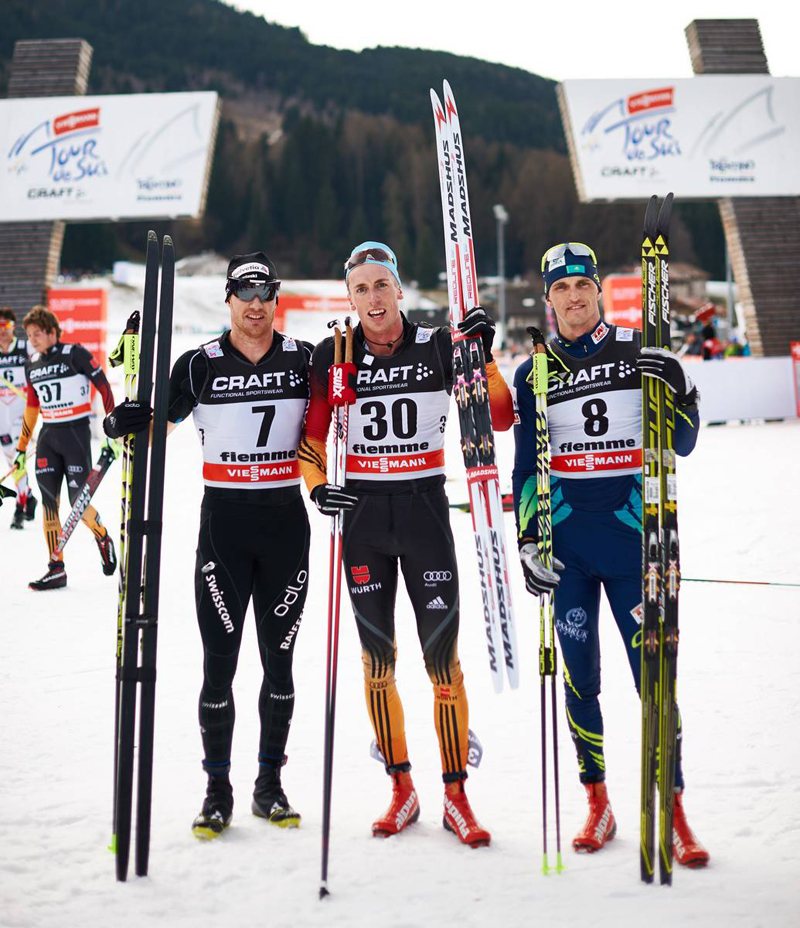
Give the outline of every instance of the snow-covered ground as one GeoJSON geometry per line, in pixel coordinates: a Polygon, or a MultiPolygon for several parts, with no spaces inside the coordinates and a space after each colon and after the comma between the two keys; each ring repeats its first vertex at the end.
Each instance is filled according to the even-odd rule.
{"type": "MultiPolygon", "coordinates": [[[[467,783],[478,818],[493,832],[492,848],[472,851],[442,829],[440,772],[430,693],[407,598],[398,596],[399,681],[422,816],[406,833],[386,841],[371,838],[370,822],[388,803],[389,783],[368,751],[372,736],[363,702],[360,652],[348,602],[344,603],[341,636],[329,900],[318,902],[328,541],[328,522],[309,506],[313,534],[309,597],[295,655],[296,710],[283,778],[291,801],[304,817],[299,831],[275,830],[248,812],[256,761],[260,671],[253,626],[246,632],[236,682],[237,719],[232,772],[236,802],[233,824],[219,841],[198,843],[189,830],[205,791],[196,710],[201,677],[201,651],[193,607],[193,562],[201,493],[199,446],[187,422],[169,440],[160,611],[153,830],[149,877],[117,884],[110,851],[116,580],[102,576],[94,541],[80,527],[66,551],[69,589],[42,595],[27,591],[27,581],[44,573],[47,558],[39,519],[18,534],[9,531],[10,505],[0,512],[2,619],[0,623],[0,744],[0,923],[11,928],[55,926],[168,926],[443,925],[681,925],[797,926],[800,909],[800,793],[797,786],[800,672],[800,588],[684,583],[679,690],[685,730],[686,803],[691,823],[713,856],[707,871],[677,871],[672,889],[640,884],[638,856],[639,713],[621,643],[607,607],[602,614],[604,694],[609,789],[620,829],[612,845],[596,856],[578,856],[565,849],[567,870],[560,876],[542,876],[537,647],[538,618],[515,560],[512,569],[519,640],[527,668],[519,690],[495,696],[490,684],[477,595],[469,516],[455,510],[452,517],[462,574],[461,658],[470,698],[471,724],[485,746],[483,762],[467,783]]],[[[800,422],[703,429],[697,450],[679,469],[684,577],[798,582],[800,422]]],[[[564,848],[586,813],[572,748],[559,713],[564,848]]],[[[454,415],[447,435],[451,501],[466,500],[454,415]]],[[[118,470],[114,470],[96,495],[98,508],[116,536],[119,505],[118,470]]],[[[507,434],[498,439],[501,472],[509,483],[514,442],[507,434]]],[[[175,354],[203,339],[183,334],[176,339],[175,354]]],[[[303,332],[289,320],[289,332],[317,340],[323,331],[303,332]]],[[[112,320],[128,311],[112,304],[112,320]]]]}

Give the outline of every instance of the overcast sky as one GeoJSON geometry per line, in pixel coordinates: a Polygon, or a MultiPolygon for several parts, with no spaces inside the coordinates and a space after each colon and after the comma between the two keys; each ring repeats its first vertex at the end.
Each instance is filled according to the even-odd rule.
{"type": "Polygon", "coordinates": [[[777,76],[800,76],[800,4],[795,0],[711,0],[670,0],[664,3],[650,3],[645,0],[527,0],[486,0],[460,3],[431,0],[400,0],[394,3],[338,2],[311,0],[238,0],[230,5],[265,16],[267,20],[289,26],[299,26],[312,43],[357,50],[378,45],[436,49],[519,67],[553,79],[629,77],[633,78],[692,77],[692,73],[684,29],[695,18],[758,18],[771,73],[777,76]]]}

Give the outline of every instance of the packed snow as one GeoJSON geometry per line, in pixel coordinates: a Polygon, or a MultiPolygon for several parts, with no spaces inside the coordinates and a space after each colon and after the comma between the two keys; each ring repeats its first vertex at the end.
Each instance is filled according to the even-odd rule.
{"type": "MultiPolygon", "coordinates": [[[[687,582],[682,586],[679,691],[685,734],[686,807],[691,825],[712,855],[706,871],[676,870],[673,888],[643,885],[638,878],[639,712],[623,647],[606,604],[601,615],[608,786],[619,828],[616,839],[598,855],[578,856],[568,846],[585,815],[585,801],[558,693],[564,874],[542,876],[538,645],[538,609],[523,585],[515,556],[511,568],[523,676],[519,690],[494,695],[487,666],[469,514],[452,511],[462,584],[460,654],[470,700],[470,724],[485,746],[482,764],[468,779],[468,794],[479,819],[493,834],[491,848],[471,850],[442,828],[442,789],[430,683],[425,674],[410,606],[401,588],[397,604],[398,678],[421,813],[420,821],[388,841],[371,837],[370,823],[389,803],[389,780],[368,753],[372,735],[364,704],[359,644],[346,596],[342,605],[329,899],[318,901],[329,523],[308,503],[312,532],[310,591],[295,653],[296,707],[283,779],[290,800],[304,817],[299,831],[277,829],[250,814],[249,803],[257,767],[259,665],[253,622],[244,637],[235,687],[237,713],[232,772],[236,803],[232,826],[215,842],[198,842],[189,829],[205,795],[196,712],[203,658],[194,614],[193,565],[202,489],[199,443],[189,421],[169,437],[160,606],[153,821],[149,877],[117,883],[110,840],[117,582],[103,576],[91,533],[79,526],[66,551],[68,590],[34,594],[26,584],[47,569],[40,515],[21,532],[10,532],[11,505],[0,511],[3,593],[0,698],[4,711],[0,835],[0,921],[9,928],[64,926],[280,926],[380,924],[384,926],[589,925],[797,926],[800,900],[800,794],[797,789],[800,670],[800,588],[687,582]]],[[[797,493],[800,423],[792,422],[702,428],[696,451],[679,468],[681,543],[685,578],[800,582],[797,493]]],[[[116,540],[119,515],[119,464],[115,466],[95,497],[100,513],[116,540]]],[[[450,502],[467,500],[454,414],[447,445],[450,502]]],[[[321,319],[287,318],[288,333],[316,341],[325,334],[321,319]]],[[[503,490],[509,488],[514,439],[497,436],[503,490]]],[[[173,356],[210,336],[179,334],[173,356]]],[[[112,299],[113,332],[133,306],[112,299]]],[[[507,537],[513,538],[513,517],[507,514],[507,537]]]]}

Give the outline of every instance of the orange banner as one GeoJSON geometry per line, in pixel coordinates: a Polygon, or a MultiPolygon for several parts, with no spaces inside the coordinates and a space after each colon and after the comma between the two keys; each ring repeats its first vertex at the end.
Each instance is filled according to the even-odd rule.
{"type": "Polygon", "coordinates": [[[107,373],[106,343],[107,339],[107,291],[103,289],[51,289],[48,294],[48,307],[57,317],[62,330],[62,341],[66,343],[80,343],[90,352],[107,373]]]}
{"type": "Polygon", "coordinates": [[[642,299],[642,284],[641,277],[611,274],[605,277],[602,283],[603,301],[603,316],[606,323],[618,325],[624,327],[641,329],[642,299]]]}

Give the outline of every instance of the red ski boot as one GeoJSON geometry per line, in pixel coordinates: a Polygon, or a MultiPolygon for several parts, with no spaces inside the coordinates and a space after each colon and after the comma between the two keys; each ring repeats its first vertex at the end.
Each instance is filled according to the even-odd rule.
{"type": "Polygon", "coordinates": [[[457,836],[462,843],[467,844],[474,848],[490,845],[491,834],[479,824],[475,817],[465,793],[463,781],[445,783],[443,827],[457,836]]]}
{"type": "Polygon", "coordinates": [[[683,792],[677,792],[674,798],[673,825],[673,858],[680,864],[692,868],[700,868],[708,865],[710,854],[697,839],[688,824],[683,806],[683,792]]]}
{"type": "Polygon", "coordinates": [[[417,794],[409,772],[398,772],[391,775],[393,780],[392,797],[390,804],[384,815],[372,824],[372,836],[387,838],[398,833],[410,824],[418,820],[420,813],[420,807],[417,794]]]}
{"type": "Polygon", "coordinates": [[[572,845],[575,852],[593,853],[601,849],[608,841],[612,840],[616,832],[616,824],[604,782],[584,784],[589,804],[589,814],[581,831],[573,838],[572,845]]]}

